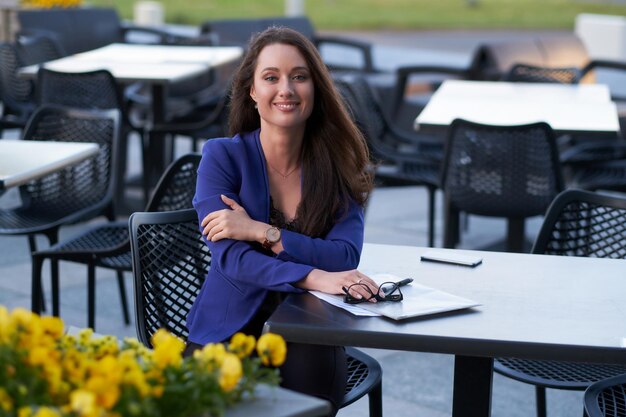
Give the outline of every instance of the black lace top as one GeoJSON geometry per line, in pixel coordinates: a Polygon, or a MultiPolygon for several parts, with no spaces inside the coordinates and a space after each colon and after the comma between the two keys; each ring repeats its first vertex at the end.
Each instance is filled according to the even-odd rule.
{"type": "Polygon", "coordinates": [[[294,218],[292,221],[287,221],[283,213],[275,208],[272,197],[270,195],[270,206],[269,221],[270,225],[277,227],[280,229],[285,229],[290,231],[299,232],[298,218],[294,218]]]}

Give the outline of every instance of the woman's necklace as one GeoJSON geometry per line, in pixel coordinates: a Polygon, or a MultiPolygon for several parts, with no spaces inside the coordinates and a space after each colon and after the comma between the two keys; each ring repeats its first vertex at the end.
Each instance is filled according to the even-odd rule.
{"type": "Polygon", "coordinates": [[[286,179],[300,167],[300,164],[296,165],[293,169],[284,174],[277,169],[275,168],[267,161],[267,163],[272,170],[278,174],[284,179],[286,179]]]}

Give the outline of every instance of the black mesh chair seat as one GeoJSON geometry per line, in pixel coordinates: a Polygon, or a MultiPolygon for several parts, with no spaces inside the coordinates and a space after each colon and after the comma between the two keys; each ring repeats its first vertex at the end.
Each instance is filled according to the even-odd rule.
{"type": "Polygon", "coordinates": [[[9,211],[0,210],[0,234],[6,234],[8,235],[44,233],[54,227],[73,223],[83,219],[91,217],[91,213],[97,213],[102,212],[103,208],[96,208],[86,205],[73,205],[69,204],[63,207],[53,207],[43,212],[40,207],[31,207],[9,211]]]}
{"type": "MultiPolygon", "coordinates": [[[[126,251],[130,250],[129,245],[129,238],[127,228],[127,222],[112,222],[104,225],[96,226],[73,238],[54,245],[48,249],[37,252],[40,257],[46,254],[55,255],[60,260],[91,260],[106,255],[120,247],[126,247],[126,251]]],[[[130,271],[131,265],[130,263],[124,269],[130,271]]]]}
{"type": "MultiPolygon", "coordinates": [[[[619,259],[626,259],[626,199],[622,198],[579,190],[570,189],[559,194],[549,208],[533,248],[532,253],[561,256],[578,256],[619,259]]],[[[496,358],[493,369],[501,374],[523,382],[535,385],[537,402],[537,416],[546,417],[546,398],[545,387],[552,388],[574,390],[583,390],[596,381],[616,375],[626,373],[626,365],[613,365],[532,360],[509,358],[496,358]]]]}
{"type": "MultiPolygon", "coordinates": [[[[205,279],[206,273],[211,266],[211,253],[202,239],[195,209],[168,212],[135,213],[131,216],[129,222],[135,291],[135,308],[138,339],[147,347],[151,347],[151,336],[161,327],[186,341],[188,334],[186,323],[187,315],[205,279]]],[[[341,407],[347,406],[365,395],[369,393],[370,417],[382,417],[382,371],[377,361],[363,352],[349,346],[346,350],[348,365],[348,383],[341,407]]]]}
{"type": "MultiPolygon", "coordinates": [[[[41,280],[41,264],[45,259],[69,261],[88,264],[88,324],[90,328],[95,328],[95,303],[93,281],[95,274],[95,267],[101,267],[116,270],[118,274],[118,281],[124,318],[126,323],[130,323],[123,281],[122,271],[132,271],[132,264],[130,252],[130,240],[127,222],[108,222],[110,223],[95,226],[76,236],[34,254],[33,277],[34,282],[41,280]]],[[[192,206],[191,200],[195,192],[196,172],[201,156],[197,154],[189,154],[180,158],[170,165],[161,179],[151,200],[146,207],[146,211],[162,211],[188,208],[192,206]]],[[[58,284],[53,283],[53,314],[59,315],[58,284]]]]}
{"type": "Polygon", "coordinates": [[[454,247],[458,239],[458,212],[506,218],[509,222],[508,251],[522,251],[524,236],[524,218],[543,214],[553,199],[563,187],[557,148],[553,131],[547,123],[539,123],[516,126],[503,126],[485,125],[457,119],[450,126],[443,167],[442,184],[446,199],[446,229],[443,246],[454,247]]]}
{"type": "Polygon", "coordinates": [[[503,78],[503,81],[518,82],[549,83],[576,84],[579,81],[582,75],[581,71],[577,68],[573,67],[542,67],[524,64],[514,64],[503,78]]]}
{"type": "Polygon", "coordinates": [[[589,386],[585,392],[584,399],[585,412],[588,417],[626,417],[626,374],[624,374],[596,382],[589,386]]]}
{"type": "Polygon", "coordinates": [[[497,358],[493,368],[499,373],[521,381],[548,388],[556,388],[585,390],[591,383],[607,378],[626,373],[626,366],[588,363],[573,363],[554,361],[542,361],[526,360],[511,358],[497,358]]]}

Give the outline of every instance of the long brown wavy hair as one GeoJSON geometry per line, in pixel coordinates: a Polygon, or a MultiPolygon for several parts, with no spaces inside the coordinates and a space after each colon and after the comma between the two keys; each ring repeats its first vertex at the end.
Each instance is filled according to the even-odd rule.
{"type": "Polygon", "coordinates": [[[249,48],[233,78],[229,126],[231,135],[254,131],[260,127],[260,117],[249,94],[254,81],[254,74],[259,54],[267,45],[284,44],[296,47],[307,62],[314,86],[314,106],[306,125],[302,148],[302,166],[304,174],[302,185],[302,198],[296,214],[301,232],[313,237],[325,236],[341,215],[346,213],[351,199],[364,206],[372,187],[372,178],[367,169],[369,154],[365,139],[350,117],[323,61],[315,46],[306,37],[294,30],[283,27],[271,27],[252,37],[249,48]]]}

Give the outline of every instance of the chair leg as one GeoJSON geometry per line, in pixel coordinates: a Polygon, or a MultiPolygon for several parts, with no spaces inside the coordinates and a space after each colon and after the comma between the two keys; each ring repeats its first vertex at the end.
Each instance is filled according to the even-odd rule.
{"type": "Polygon", "coordinates": [[[41,314],[42,309],[43,305],[43,293],[41,275],[41,271],[43,262],[43,258],[39,256],[32,256],[32,266],[31,289],[31,311],[37,314],[41,314]]]}
{"type": "Polygon", "coordinates": [[[434,242],[435,212],[435,198],[436,188],[432,187],[428,187],[429,198],[428,213],[428,247],[434,247],[434,242]]]}
{"type": "Polygon", "coordinates": [[[142,181],[144,197],[144,204],[147,204],[150,198],[150,191],[151,187],[150,182],[150,169],[148,152],[149,144],[148,142],[150,139],[146,133],[141,137],[142,151],[142,181]]]}
{"type": "Polygon", "coordinates": [[[369,413],[370,417],[383,417],[382,392],[382,380],[370,391],[368,395],[369,407],[369,413]]]}
{"type": "Polygon", "coordinates": [[[537,417],[547,417],[546,393],[546,389],[543,387],[537,386],[535,387],[536,395],[536,401],[537,417]]]}
{"type": "MultiPolygon", "coordinates": [[[[51,281],[52,303],[52,312],[53,316],[60,317],[59,289],[59,260],[52,258],[50,259],[51,273],[51,281]]],[[[48,235],[48,238],[51,246],[58,242],[58,229],[56,229],[48,235]]]]}
{"type": "MultiPolygon", "coordinates": [[[[39,283],[32,282],[33,291],[31,295],[31,308],[33,312],[37,312],[39,315],[42,312],[46,311],[45,301],[43,285],[41,278],[41,273],[39,270],[39,283]],[[39,302],[35,302],[33,298],[36,294],[39,298],[39,302]],[[34,308],[35,304],[39,307],[37,311],[34,308]],[[38,285],[35,293],[35,285],[38,285]]],[[[33,274],[35,269],[33,253],[37,252],[37,248],[35,235],[28,235],[29,248],[31,253],[31,263],[33,266],[33,272],[30,274],[33,274]]],[[[38,268],[41,269],[41,263],[38,268]]],[[[43,263],[43,260],[39,261],[43,263]]]]}
{"type": "Polygon", "coordinates": [[[525,218],[508,218],[507,227],[507,252],[524,253],[525,229],[525,218]]]}
{"type": "Polygon", "coordinates": [[[454,208],[450,202],[446,199],[445,203],[444,226],[444,248],[454,248],[458,242],[459,226],[459,212],[454,208]]]}
{"type": "Polygon", "coordinates": [[[91,262],[88,267],[87,300],[88,316],[88,327],[95,331],[95,266],[91,262]]]}
{"type": "Polygon", "coordinates": [[[130,324],[129,312],[128,308],[128,304],[125,286],[124,283],[124,275],[122,271],[117,271],[117,278],[120,295],[121,302],[123,315],[125,324],[128,325],[130,324]]]}

